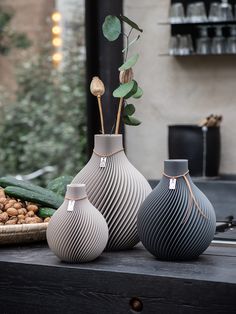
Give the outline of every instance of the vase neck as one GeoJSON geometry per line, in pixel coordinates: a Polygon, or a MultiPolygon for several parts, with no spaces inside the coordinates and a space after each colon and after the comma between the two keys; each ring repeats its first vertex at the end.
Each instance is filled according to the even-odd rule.
{"type": "Polygon", "coordinates": [[[86,189],[85,184],[69,184],[68,186],[67,184],[67,189],[65,197],[67,199],[77,200],[82,199],[86,197],[87,197],[86,189]]]}
{"type": "Polygon", "coordinates": [[[188,160],[184,160],[178,159],[174,160],[175,159],[171,160],[165,160],[164,163],[164,173],[169,176],[177,176],[184,175],[188,170],[188,160]]]}
{"type": "Polygon", "coordinates": [[[94,151],[99,154],[104,155],[102,154],[107,155],[115,153],[123,149],[123,143],[122,136],[121,134],[115,135],[110,135],[104,134],[106,135],[95,135],[94,146],[94,151]]]}

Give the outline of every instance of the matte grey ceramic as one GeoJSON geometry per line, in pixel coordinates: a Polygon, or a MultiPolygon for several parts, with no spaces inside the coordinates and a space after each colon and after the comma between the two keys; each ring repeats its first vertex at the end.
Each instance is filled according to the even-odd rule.
{"type": "Polygon", "coordinates": [[[140,206],[143,201],[151,191],[151,187],[147,181],[132,165],[128,160],[123,150],[122,135],[95,135],[95,142],[94,153],[88,163],[74,179],[71,183],[85,183],[89,199],[94,206],[99,209],[104,216],[108,224],[109,230],[109,238],[107,248],[109,250],[119,250],[131,248],[139,242],[139,238],[137,232],[137,212],[140,206]],[[107,156],[105,166],[101,168],[101,160],[102,156],[107,156]]]}
{"type": "MultiPolygon", "coordinates": [[[[176,180],[176,185],[175,189],[169,189],[170,179],[164,176],[156,187],[143,203],[138,214],[138,233],[141,241],[148,251],[158,258],[164,260],[186,260],[196,258],[205,251],[210,244],[214,236],[216,225],[216,219],[214,210],[212,205],[206,197],[195,185],[188,174],[186,176],[196,201],[196,203],[194,203],[185,179],[181,177],[176,180]]],[[[188,160],[165,160],[164,173],[170,176],[177,176],[186,173],[188,169],[188,160]]]]}
{"type": "Polygon", "coordinates": [[[64,202],[51,218],[47,230],[47,239],[50,249],[63,261],[75,263],[86,262],[96,259],[103,251],[106,246],[108,239],[108,229],[106,221],[102,215],[88,200],[86,192],[85,185],[72,184],[67,186],[67,190],[64,202]],[[72,211],[68,211],[69,200],[77,199],[74,203],[72,211]]]}

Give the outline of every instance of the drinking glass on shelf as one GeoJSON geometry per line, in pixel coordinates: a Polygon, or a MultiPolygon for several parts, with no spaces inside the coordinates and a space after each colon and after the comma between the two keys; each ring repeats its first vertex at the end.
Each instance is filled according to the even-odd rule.
{"type": "Polygon", "coordinates": [[[208,19],[208,20],[212,22],[216,22],[221,20],[220,3],[218,2],[212,2],[210,6],[209,14],[208,19]]]}
{"type": "Polygon", "coordinates": [[[183,3],[181,2],[177,2],[179,3],[173,3],[170,8],[169,17],[170,23],[175,24],[180,23],[184,23],[185,21],[185,17],[183,3]]]}
{"type": "Polygon", "coordinates": [[[222,54],[226,52],[225,37],[223,36],[222,27],[223,26],[216,26],[215,29],[215,37],[213,37],[212,42],[211,50],[212,54],[222,54]]]}
{"type": "Polygon", "coordinates": [[[232,54],[236,54],[236,25],[232,25],[231,27],[230,25],[230,36],[227,38],[226,43],[226,53],[232,54]]]}
{"type": "Polygon", "coordinates": [[[228,4],[228,0],[222,0],[220,4],[219,5],[220,14],[219,12],[220,18],[220,20],[223,21],[232,21],[234,19],[233,16],[232,6],[229,2],[228,4]]]}
{"type": "Polygon", "coordinates": [[[204,2],[194,2],[196,3],[192,3],[188,4],[187,9],[187,21],[191,23],[206,22],[207,20],[206,8],[204,2]]]}
{"type": "Polygon", "coordinates": [[[200,26],[198,27],[199,31],[199,36],[196,41],[196,52],[197,54],[206,55],[211,53],[211,40],[209,36],[208,35],[208,26],[200,26]]]}
{"type": "Polygon", "coordinates": [[[178,53],[178,40],[177,36],[172,36],[170,37],[169,46],[169,54],[172,55],[177,55],[178,53]]]}
{"type": "Polygon", "coordinates": [[[193,46],[192,39],[190,34],[185,35],[181,35],[179,34],[175,36],[171,36],[169,44],[169,54],[172,55],[181,55],[179,56],[186,55],[191,55],[189,54],[193,53],[193,46]]]}

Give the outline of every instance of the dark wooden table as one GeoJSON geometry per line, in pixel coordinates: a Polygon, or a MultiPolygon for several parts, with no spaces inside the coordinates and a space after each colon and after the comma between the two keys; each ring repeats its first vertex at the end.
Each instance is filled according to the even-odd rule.
{"type": "Polygon", "coordinates": [[[111,253],[104,253],[99,259],[94,262],[78,265],[61,263],[50,251],[44,243],[24,246],[0,247],[0,314],[28,314],[39,313],[46,314],[61,313],[65,314],[76,313],[89,314],[116,313],[120,314],[124,313],[187,314],[203,313],[236,314],[236,247],[210,247],[197,261],[179,262],[165,262],[157,260],[140,246],[130,251],[111,253]]]}

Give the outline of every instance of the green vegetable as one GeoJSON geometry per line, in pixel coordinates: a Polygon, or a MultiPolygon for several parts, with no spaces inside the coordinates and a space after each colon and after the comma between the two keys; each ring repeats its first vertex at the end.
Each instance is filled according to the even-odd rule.
{"type": "Polygon", "coordinates": [[[45,193],[45,190],[47,190],[43,188],[28,182],[22,180],[18,180],[15,178],[11,176],[7,176],[5,177],[1,177],[0,180],[0,186],[4,188],[5,188],[8,186],[14,186],[19,187],[24,189],[33,191],[39,193],[45,193]]]}
{"type": "Polygon", "coordinates": [[[63,197],[60,196],[46,189],[44,193],[39,193],[25,189],[20,187],[13,186],[9,186],[5,188],[5,193],[8,195],[12,197],[18,198],[22,200],[28,201],[48,207],[54,208],[56,209],[60,207],[60,206],[63,202],[63,197]]]}
{"type": "Polygon", "coordinates": [[[46,207],[42,207],[42,209],[41,207],[37,213],[38,216],[42,218],[45,218],[53,216],[53,214],[57,211],[54,209],[46,207]]]}
{"type": "Polygon", "coordinates": [[[55,180],[50,181],[48,185],[47,184],[47,189],[48,189],[59,195],[64,196],[66,192],[67,187],[68,183],[69,185],[73,179],[73,177],[71,176],[62,176],[60,177],[53,179],[55,180]]]}

